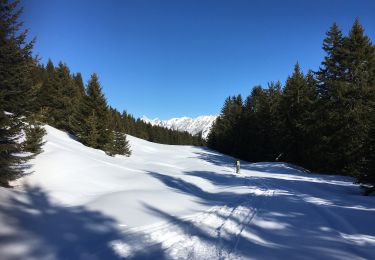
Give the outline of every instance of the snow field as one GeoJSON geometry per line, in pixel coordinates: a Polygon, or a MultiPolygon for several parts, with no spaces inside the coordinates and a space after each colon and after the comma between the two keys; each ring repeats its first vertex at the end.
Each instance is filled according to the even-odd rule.
{"type": "Polygon", "coordinates": [[[143,259],[147,258],[162,259],[278,259],[282,258],[303,259],[371,259],[375,250],[375,205],[373,197],[361,196],[359,187],[348,177],[313,174],[286,163],[242,163],[241,175],[234,174],[234,159],[202,147],[161,145],[128,136],[133,152],[130,158],[122,156],[108,157],[104,152],[83,146],[62,131],[46,126],[47,134],[43,153],[30,162],[30,174],[14,182],[15,189],[0,188],[0,259],[143,259]]]}

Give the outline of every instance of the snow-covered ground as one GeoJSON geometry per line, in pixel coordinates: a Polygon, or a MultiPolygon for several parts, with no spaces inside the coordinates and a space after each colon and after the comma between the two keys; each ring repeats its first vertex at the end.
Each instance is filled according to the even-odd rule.
{"type": "Polygon", "coordinates": [[[159,145],[129,136],[133,152],[131,157],[118,156],[114,158],[107,156],[101,151],[86,147],[72,139],[65,133],[47,126],[45,151],[30,163],[31,174],[15,182],[16,188],[10,189],[0,188],[0,259],[120,259],[124,258],[183,259],[367,259],[374,258],[375,246],[375,197],[364,197],[357,186],[347,177],[310,174],[290,165],[281,163],[243,163],[240,175],[234,173],[233,158],[200,147],[159,145]]]}
{"type": "Polygon", "coordinates": [[[208,115],[204,116],[199,116],[195,118],[186,117],[174,118],[167,120],[161,120],[158,118],[150,119],[145,116],[141,116],[141,120],[152,125],[162,126],[171,129],[181,131],[186,131],[193,135],[197,134],[202,133],[202,138],[207,139],[209,133],[213,124],[217,117],[213,115],[208,115]]]}

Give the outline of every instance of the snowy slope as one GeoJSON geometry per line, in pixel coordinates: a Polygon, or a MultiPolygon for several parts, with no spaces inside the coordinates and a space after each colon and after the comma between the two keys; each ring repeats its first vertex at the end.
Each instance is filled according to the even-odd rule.
{"type": "Polygon", "coordinates": [[[175,146],[155,144],[129,136],[133,152],[131,157],[118,156],[114,158],[107,156],[101,151],[86,147],[70,138],[66,133],[47,126],[45,151],[30,163],[31,174],[15,182],[16,188],[10,189],[0,188],[0,259],[120,259],[124,258],[183,259],[359,259],[372,259],[375,248],[375,208],[374,197],[361,196],[358,186],[353,184],[351,179],[346,177],[310,174],[290,165],[282,163],[263,163],[251,164],[243,162],[240,175],[234,174],[233,159],[207,149],[188,146],[175,146]]]}
{"type": "Polygon", "coordinates": [[[200,116],[195,118],[185,117],[178,118],[174,118],[167,120],[161,120],[157,118],[155,119],[150,119],[145,116],[141,117],[141,120],[152,125],[162,126],[171,129],[181,131],[186,131],[193,135],[195,135],[202,132],[202,138],[206,139],[213,123],[216,120],[217,116],[207,115],[209,116],[200,116]]]}

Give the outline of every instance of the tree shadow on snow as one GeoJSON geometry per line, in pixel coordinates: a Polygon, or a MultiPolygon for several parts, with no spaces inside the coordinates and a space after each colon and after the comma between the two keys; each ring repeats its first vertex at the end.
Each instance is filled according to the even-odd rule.
{"type": "Polygon", "coordinates": [[[207,205],[228,205],[237,204],[247,199],[251,196],[254,194],[250,193],[241,194],[233,192],[222,192],[212,193],[204,190],[196,185],[193,184],[182,179],[154,172],[148,172],[149,175],[157,179],[168,187],[182,193],[190,195],[199,198],[201,204],[207,205]]]}
{"type": "Polygon", "coordinates": [[[235,158],[227,155],[224,155],[211,149],[206,147],[203,147],[200,149],[204,151],[202,152],[195,152],[196,155],[198,155],[198,158],[205,161],[218,166],[225,167],[235,167],[235,158]]]}
{"type": "MultiPolygon", "coordinates": [[[[41,188],[28,186],[25,191],[25,197],[13,196],[10,200],[9,205],[0,208],[0,215],[3,227],[10,226],[13,230],[17,230],[17,233],[4,233],[0,238],[0,259],[19,259],[25,257],[32,259],[122,259],[121,255],[116,253],[111,244],[114,241],[119,241],[136,240],[138,244],[142,244],[144,237],[136,234],[128,234],[118,229],[119,225],[115,220],[97,211],[93,211],[81,206],[75,207],[67,207],[52,203],[48,195],[41,188]],[[26,252],[23,252],[23,247],[25,247],[26,252]]],[[[149,250],[145,252],[141,250],[129,255],[133,259],[145,259],[155,257],[162,260],[164,257],[163,250],[154,246],[151,257],[149,250]]]]}
{"type": "Polygon", "coordinates": [[[148,173],[170,188],[182,193],[197,197],[202,204],[217,206],[223,205],[235,207],[239,205],[246,208],[255,213],[254,219],[241,219],[231,213],[216,211],[210,213],[222,219],[224,223],[232,222],[243,229],[240,233],[219,238],[215,232],[208,232],[203,225],[187,220],[180,219],[152,206],[146,205],[147,210],[175,224],[191,237],[197,237],[206,243],[219,246],[228,253],[235,253],[241,257],[264,258],[276,259],[285,257],[301,259],[326,258],[356,258],[361,257],[368,258],[375,247],[375,226],[368,227],[375,216],[375,208],[372,200],[366,197],[353,195],[347,200],[346,187],[342,185],[328,182],[314,182],[314,180],[293,180],[262,177],[245,176],[201,171],[185,172],[185,174],[205,179],[216,185],[237,187],[247,185],[250,193],[242,194],[231,192],[222,192],[212,193],[204,190],[196,185],[179,178],[152,172],[148,173]],[[261,189],[278,190],[273,196],[264,194],[251,195],[251,189],[257,187],[261,189]],[[296,191],[293,187],[298,187],[296,191]]]}

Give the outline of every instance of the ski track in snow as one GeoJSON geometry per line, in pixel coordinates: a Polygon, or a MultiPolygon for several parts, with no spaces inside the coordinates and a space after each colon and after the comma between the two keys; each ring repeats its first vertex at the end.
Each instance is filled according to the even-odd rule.
{"type": "Polygon", "coordinates": [[[15,182],[15,190],[0,188],[0,259],[212,259],[350,259],[370,259],[375,251],[375,205],[373,197],[362,197],[358,187],[347,177],[311,174],[298,167],[283,163],[242,163],[241,174],[234,174],[233,159],[205,148],[186,146],[173,146],[156,144],[129,136],[133,152],[130,159],[122,156],[108,157],[101,151],[86,147],[72,139],[65,133],[47,126],[47,141],[44,152],[31,162],[33,173],[15,182]]]}
{"type": "MultiPolygon", "coordinates": [[[[257,212],[257,205],[263,201],[253,202],[260,199],[254,195],[250,195],[247,201],[237,201],[233,207],[224,206],[212,208],[206,212],[198,214],[192,217],[183,219],[189,222],[191,227],[196,226],[204,226],[210,228],[206,231],[217,238],[217,242],[214,245],[206,244],[198,238],[190,234],[173,223],[161,224],[149,228],[145,227],[140,233],[144,236],[155,239],[147,244],[147,248],[152,248],[153,246],[161,244],[163,249],[167,251],[171,257],[179,258],[182,256],[187,259],[210,259],[214,258],[221,259],[236,258],[231,256],[236,254],[236,249],[240,241],[242,232],[247,224],[248,226],[257,212]],[[231,241],[231,247],[225,246],[226,242],[223,242],[224,239],[231,241]],[[232,218],[238,219],[239,223],[233,223],[232,218]],[[218,212],[224,215],[218,219],[218,212]],[[227,238],[222,238],[224,233],[227,238]]],[[[134,246],[125,246],[129,245],[129,241],[124,242],[118,241],[111,246],[122,256],[126,258],[131,257],[136,253],[128,250],[122,250],[125,248],[134,248],[134,246]]],[[[140,241],[131,241],[130,245],[138,243],[140,241]]],[[[269,190],[265,190],[261,193],[264,195],[269,190]]],[[[138,250],[144,250],[144,245],[138,250]]]]}

